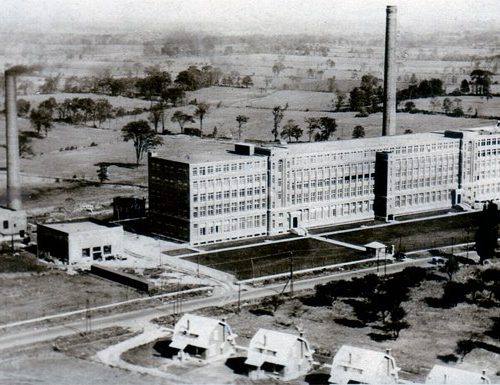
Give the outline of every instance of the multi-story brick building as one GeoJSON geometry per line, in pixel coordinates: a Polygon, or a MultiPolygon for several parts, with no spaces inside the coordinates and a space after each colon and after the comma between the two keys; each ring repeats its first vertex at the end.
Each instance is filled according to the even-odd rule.
{"type": "Polygon", "coordinates": [[[484,201],[500,199],[500,127],[485,128],[361,139],[284,145],[272,144],[256,147],[250,144],[209,143],[206,152],[179,156],[151,154],[149,158],[149,211],[155,232],[187,241],[195,245],[259,236],[274,235],[290,231],[304,233],[310,228],[372,219],[378,217],[389,221],[399,215],[449,208],[457,203],[480,207],[484,201]]]}

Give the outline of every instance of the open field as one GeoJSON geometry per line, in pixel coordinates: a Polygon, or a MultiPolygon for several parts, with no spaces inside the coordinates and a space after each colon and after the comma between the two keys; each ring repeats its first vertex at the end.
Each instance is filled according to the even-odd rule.
{"type": "Polygon", "coordinates": [[[198,256],[189,257],[185,258],[192,262],[201,264],[233,274],[239,279],[245,279],[286,272],[290,271],[291,261],[293,256],[293,269],[297,270],[356,260],[364,257],[362,252],[309,238],[295,240],[225,251],[215,252],[198,256]]]}
{"type": "Polygon", "coordinates": [[[400,244],[403,251],[412,251],[430,248],[437,248],[450,245],[469,242],[473,242],[480,214],[481,213],[472,213],[442,217],[443,218],[432,219],[407,223],[394,224],[376,228],[357,230],[330,235],[327,237],[329,238],[356,244],[362,245],[372,241],[378,241],[388,245],[393,245],[398,249],[400,244]]]}
{"type": "Polygon", "coordinates": [[[64,272],[56,271],[51,271],[39,274],[21,273],[1,274],[0,294],[2,307],[0,314],[0,323],[7,323],[54,314],[69,311],[85,309],[88,299],[90,307],[92,307],[144,296],[134,290],[101,278],[96,277],[89,274],[82,274],[70,275],[64,272]]]}

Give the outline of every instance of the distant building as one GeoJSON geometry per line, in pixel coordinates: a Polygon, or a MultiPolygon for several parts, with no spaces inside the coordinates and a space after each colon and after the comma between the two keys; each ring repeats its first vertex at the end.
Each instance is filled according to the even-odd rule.
{"type": "Polygon", "coordinates": [[[180,359],[192,357],[204,360],[210,360],[229,355],[234,352],[235,341],[236,335],[232,333],[231,329],[225,321],[220,321],[215,319],[189,314],[185,314],[176,324],[174,330],[170,347],[172,348],[179,349],[179,355],[180,359]]]}
{"type": "Polygon", "coordinates": [[[113,220],[122,220],[142,218],[146,217],[146,211],[145,198],[131,197],[114,197],[113,200],[113,220]]]}
{"type": "Polygon", "coordinates": [[[369,384],[396,384],[398,381],[398,372],[399,370],[393,357],[387,353],[380,352],[346,345],[343,345],[334,356],[331,368],[329,383],[334,384],[362,383],[369,384]]]}
{"type": "Polygon", "coordinates": [[[464,370],[440,365],[434,365],[426,379],[425,384],[438,384],[459,385],[464,384],[471,385],[486,384],[490,384],[490,381],[488,377],[486,377],[485,372],[479,373],[464,370]]]}
{"type": "Polygon", "coordinates": [[[24,238],[26,232],[27,226],[27,221],[26,212],[21,210],[19,211],[4,207],[0,206],[0,242],[10,241],[14,240],[18,240],[24,238]]]}
{"type": "Polygon", "coordinates": [[[495,126],[452,131],[298,144],[258,146],[247,144],[209,143],[205,152],[187,153],[178,149],[174,152],[149,154],[149,212],[154,232],[199,245],[262,236],[270,236],[292,231],[303,234],[311,228],[375,219],[390,220],[397,216],[451,208],[458,204],[479,208],[488,200],[500,201],[500,129],[495,126]]]}
{"type": "Polygon", "coordinates": [[[49,256],[61,260],[63,263],[71,265],[78,264],[90,264],[96,261],[100,261],[112,259],[123,253],[123,229],[121,225],[112,224],[91,220],[83,220],[85,221],[38,224],[37,229],[38,252],[40,256],[49,256]]]}
{"type": "Polygon", "coordinates": [[[249,372],[249,376],[253,379],[266,378],[270,376],[286,381],[299,377],[308,373],[312,369],[313,356],[314,351],[310,347],[308,341],[301,336],[264,329],[259,329],[250,342],[248,350],[248,354],[245,364],[255,368],[249,372]]]}

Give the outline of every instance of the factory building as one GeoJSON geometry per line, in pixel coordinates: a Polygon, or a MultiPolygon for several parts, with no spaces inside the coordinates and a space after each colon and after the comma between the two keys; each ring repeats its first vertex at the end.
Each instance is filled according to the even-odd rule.
{"type": "Polygon", "coordinates": [[[277,144],[256,147],[250,144],[209,144],[206,153],[178,155],[156,153],[149,156],[149,198],[150,216],[154,232],[185,241],[195,245],[261,236],[275,235],[291,231],[304,234],[311,228],[375,219],[391,220],[398,216],[450,208],[458,204],[480,209],[487,200],[500,200],[500,126],[473,129],[337,141],[281,145],[277,144]]]}
{"type": "Polygon", "coordinates": [[[119,225],[91,220],[84,221],[37,224],[38,255],[41,257],[49,257],[57,259],[68,265],[89,265],[98,261],[103,261],[113,259],[123,253],[123,227],[119,225]]]}

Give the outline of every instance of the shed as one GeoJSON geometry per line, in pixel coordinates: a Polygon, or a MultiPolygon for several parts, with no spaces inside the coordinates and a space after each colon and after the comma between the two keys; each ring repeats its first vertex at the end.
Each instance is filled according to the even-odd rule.
{"type": "Polygon", "coordinates": [[[386,353],[347,345],[343,345],[338,351],[334,357],[331,367],[329,382],[333,384],[364,383],[389,384],[395,384],[398,380],[398,371],[400,370],[396,365],[395,359],[387,351],[386,353]]]}
{"type": "Polygon", "coordinates": [[[484,371],[481,373],[473,372],[461,369],[454,368],[441,365],[434,365],[426,379],[425,384],[466,384],[470,385],[481,384],[490,384],[490,380],[486,376],[484,371]]]}
{"type": "Polygon", "coordinates": [[[376,241],[371,242],[364,245],[368,255],[374,258],[385,258],[386,256],[386,252],[387,246],[384,244],[380,242],[376,241]]]}
{"type": "Polygon", "coordinates": [[[0,242],[16,240],[24,238],[25,233],[27,228],[27,219],[26,212],[22,210],[16,210],[1,206],[0,207],[0,242]]]}
{"type": "Polygon", "coordinates": [[[204,360],[214,359],[227,356],[235,352],[235,340],[237,336],[233,334],[231,329],[225,321],[191,314],[184,314],[180,320],[175,325],[170,346],[171,347],[179,350],[178,357],[182,359],[194,357],[204,360]]]}
{"type": "Polygon", "coordinates": [[[245,364],[255,368],[249,371],[250,378],[255,379],[271,376],[286,381],[293,379],[306,374],[312,368],[313,356],[314,352],[305,338],[292,334],[263,329],[259,329],[250,342],[247,358],[245,364]]]}
{"type": "Polygon", "coordinates": [[[97,261],[103,261],[113,259],[117,256],[123,253],[123,227],[119,225],[89,219],[72,222],[62,222],[42,224],[37,224],[37,234],[38,250],[39,256],[48,256],[59,259],[64,263],[72,265],[78,264],[89,265],[97,261]]]}

